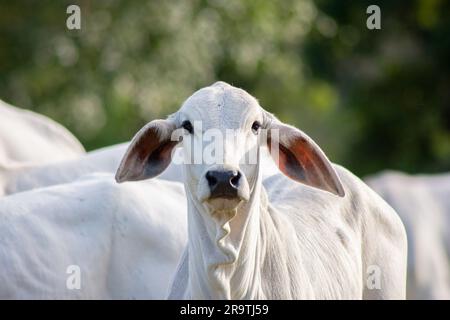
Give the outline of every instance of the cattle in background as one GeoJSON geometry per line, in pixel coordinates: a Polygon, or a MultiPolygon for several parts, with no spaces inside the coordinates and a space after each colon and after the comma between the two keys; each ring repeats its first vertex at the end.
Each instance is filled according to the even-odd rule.
{"type": "Polygon", "coordinates": [[[409,175],[404,173],[392,171],[388,171],[365,178],[367,184],[387,201],[397,212],[401,218],[407,231],[408,241],[408,276],[407,297],[413,299],[450,299],[450,174],[420,175],[409,175]]]}

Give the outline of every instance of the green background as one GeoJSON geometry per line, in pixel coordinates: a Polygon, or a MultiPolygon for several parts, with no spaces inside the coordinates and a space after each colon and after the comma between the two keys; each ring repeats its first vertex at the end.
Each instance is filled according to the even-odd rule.
{"type": "Polygon", "coordinates": [[[14,105],[40,112],[66,125],[89,150],[127,140],[147,121],[173,113],[192,92],[217,80],[222,80],[243,88],[258,98],[262,106],[283,120],[304,130],[321,146],[331,159],[362,175],[389,168],[412,172],[434,172],[450,170],[450,1],[432,0],[398,1],[233,1],[229,0],[199,1],[29,1],[0,1],[0,98],[14,105]],[[67,30],[66,25],[68,4],[78,4],[81,8],[82,30],[67,30]],[[366,9],[371,3],[381,7],[381,30],[368,30],[366,26],[366,9]]]}

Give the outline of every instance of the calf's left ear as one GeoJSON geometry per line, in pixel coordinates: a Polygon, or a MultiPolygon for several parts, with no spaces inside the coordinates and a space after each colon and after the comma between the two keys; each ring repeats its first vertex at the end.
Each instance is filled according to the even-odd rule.
{"type": "Polygon", "coordinates": [[[135,136],[132,140],[120,164],[115,177],[117,182],[136,181],[154,177],[162,173],[170,165],[172,151],[178,142],[171,139],[173,133],[177,126],[170,120],[154,120],[142,128],[135,136]]]}
{"type": "Polygon", "coordinates": [[[294,127],[285,124],[275,119],[268,124],[267,139],[267,144],[272,156],[279,168],[284,174],[292,179],[310,186],[321,189],[342,197],[345,195],[344,189],[338,176],[325,154],[313,140],[303,132],[294,127]]]}

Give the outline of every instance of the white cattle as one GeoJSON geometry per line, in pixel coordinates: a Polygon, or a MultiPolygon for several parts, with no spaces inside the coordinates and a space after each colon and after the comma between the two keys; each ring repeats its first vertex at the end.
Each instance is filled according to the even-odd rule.
{"type": "Polygon", "coordinates": [[[0,100],[0,170],[4,170],[19,163],[45,163],[74,158],[84,153],[84,149],[78,140],[64,127],[52,120],[42,115],[27,110],[23,110],[12,106],[0,100]]]}
{"type": "MultiPolygon", "coordinates": [[[[68,183],[75,180],[84,175],[99,172],[107,172],[112,173],[116,171],[123,156],[128,146],[128,142],[108,147],[89,152],[77,158],[45,164],[38,164],[22,163],[11,166],[6,170],[0,169],[0,195],[6,195],[52,185],[68,183]]],[[[161,179],[173,181],[182,181],[182,166],[173,164],[160,176],[161,179]]]]}
{"type": "Polygon", "coordinates": [[[115,182],[112,175],[97,175],[64,185],[59,185],[16,194],[0,198],[0,299],[162,299],[168,289],[169,282],[186,241],[186,202],[182,184],[156,179],[144,182],[119,185],[115,182]]]}
{"type": "Polygon", "coordinates": [[[188,243],[182,257],[169,294],[169,298],[208,299],[258,299],[400,299],[405,297],[407,244],[405,230],[396,212],[360,180],[344,168],[331,164],[321,150],[306,134],[295,128],[284,124],[263,110],[255,99],[244,91],[221,82],[194,93],[183,105],[179,111],[165,120],[153,120],[137,133],[122,161],[116,176],[118,182],[147,179],[159,174],[171,163],[171,149],[180,144],[185,155],[185,187],[188,206],[188,243]],[[262,182],[259,149],[266,141],[283,175],[276,174],[262,182]]]}
{"type": "Polygon", "coordinates": [[[428,175],[418,175],[414,176],[394,171],[389,171],[366,178],[365,181],[397,211],[406,228],[408,236],[408,284],[407,297],[413,299],[450,299],[450,174],[428,175]]]}

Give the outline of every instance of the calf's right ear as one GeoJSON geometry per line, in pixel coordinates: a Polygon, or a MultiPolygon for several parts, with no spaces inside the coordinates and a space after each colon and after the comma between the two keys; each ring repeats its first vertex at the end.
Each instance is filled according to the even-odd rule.
{"type": "Polygon", "coordinates": [[[272,119],[268,126],[267,144],[269,148],[270,152],[281,172],[295,181],[326,191],[330,192],[341,197],[345,196],[345,192],[342,184],[333,166],[319,146],[308,136],[303,132],[296,128],[285,124],[276,119],[272,119]],[[277,152],[273,151],[271,146],[277,146],[277,152]]]}
{"type": "Polygon", "coordinates": [[[143,127],[133,138],[120,164],[115,177],[116,181],[120,183],[127,181],[136,181],[155,177],[163,172],[170,165],[172,152],[178,141],[171,141],[172,134],[176,128],[175,122],[169,120],[154,120],[143,127]]]}

